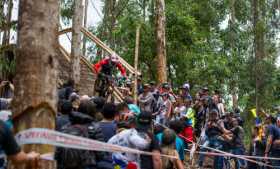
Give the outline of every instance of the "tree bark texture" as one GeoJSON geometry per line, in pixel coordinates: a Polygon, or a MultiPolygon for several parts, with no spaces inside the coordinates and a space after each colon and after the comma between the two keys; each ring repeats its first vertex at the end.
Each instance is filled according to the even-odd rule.
{"type": "MultiPolygon", "coordinates": [[[[15,128],[15,133],[29,128],[45,128],[54,129],[55,125],[55,120],[57,96],[57,68],[58,46],[58,38],[57,40],[59,17],[59,1],[55,0],[21,0],[19,8],[18,46],[18,55],[16,59],[16,76],[14,81],[15,85],[15,92],[12,109],[15,128]]],[[[42,154],[53,152],[53,147],[45,145],[30,145],[22,147],[25,152],[36,151],[42,154]]],[[[54,162],[42,162],[39,168],[54,168],[54,162]]],[[[26,169],[30,169],[30,166],[19,166],[15,168],[26,169]]]]}
{"type": "Polygon", "coordinates": [[[156,48],[157,54],[157,79],[159,83],[163,83],[167,81],[167,68],[166,61],[167,63],[166,54],[166,46],[165,27],[166,22],[165,11],[165,4],[164,0],[156,0],[156,36],[157,50],[156,48]]]}
{"type": "Polygon", "coordinates": [[[80,81],[80,58],[82,54],[81,48],[82,40],[81,28],[83,24],[83,1],[81,0],[75,0],[74,3],[74,10],[72,31],[72,35],[71,54],[71,76],[75,83],[75,87],[76,85],[77,87],[80,81]]]}
{"type": "MultiPolygon", "coordinates": [[[[136,72],[138,71],[138,67],[139,53],[140,36],[140,30],[141,26],[137,26],[136,33],[135,51],[134,63],[134,67],[136,72]]],[[[139,74],[135,73],[134,82],[134,91],[133,89],[134,101],[136,105],[137,103],[137,99],[138,97],[137,98],[138,94],[137,96],[138,92],[137,94],[138,90],[137,92],[138,86],[138,75],[139,74]]]]}
{"type": "Polygon", "coordinates": [[[254,44],[255,64],[255,101],[257,113],[259,111],[262,105],[261,96],[262,95],[261,92],[262,92],[261,88],[263,84],[263,78],[262,61],[265,56],[265,49],[264,38],[265,34],[264,29],[264,22],[262,22],[264,18],[259,14],[264,11],[261,11],[260,2],[259,0],[252,0],[253,23],[254,35],[254,44]]]}
{"type": "MultiPolygon", "coordinates": [[[[230,43],[231,57],[232,61],[235,56],[236,52],[235,37],[236,37],[235,30],[236,19],[235,12],[235,0],[230,0],[229,4],[230,14],[229,24],[230,30],[230,35],[229,33],[230,39],[230,43]]],[[[234,76],[231,81],[231,86],[230,84],[231,90],[233,108],[235,109],[238,108],[238,98],[237,85],[235,81],[236,79],[234,76]]]]}

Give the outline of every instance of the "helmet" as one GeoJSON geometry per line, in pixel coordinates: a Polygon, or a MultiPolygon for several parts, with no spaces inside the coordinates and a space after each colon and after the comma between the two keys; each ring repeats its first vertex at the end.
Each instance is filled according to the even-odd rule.
{"type": "Polygon", "coordinates": [[[119,60],[117,54],[113,53],[111,56],[111,60],[114,62],[119,62],[119,60]]]}

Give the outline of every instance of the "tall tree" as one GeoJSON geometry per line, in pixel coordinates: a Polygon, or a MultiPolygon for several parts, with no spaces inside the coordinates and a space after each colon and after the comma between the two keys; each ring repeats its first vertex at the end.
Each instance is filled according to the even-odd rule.
{"type": "Polygon", "coordinates": [[[265,45],[264,40],[265,36],[264,17],[262,14],[263,6],[261,6],[260,0],[252,0],[253,23],[254,37],[254,47],[255,63],[254,68],[255,66],[255,103],[257,111],[259,111],[262,105],[261,96],[262,89],[261,88],[263,84],[263,79],[262,81],[263,76],[263,72],[262,67],[263,58],[265,58],[265,45]]]}
{"type": "Polygon", "coordinates": [[[72,35],[71,54],[71,67],[72,65],[71,73],[71,77],[72,77],[74,81],[76,86],[79,84],[80,80],[80,58],[82,54],[81,51],[82,38],[81,35],[81,28],[83,24],[83,1],[81,0],[75,0],[74,3],[73,25],[72,28],[72,35]]]}
{"type": "Polygon", "coordinates": [[[165,12],[165,1],[163,0],[156,0],[156,37],[157,49],[156,47],[157,55],[157,78],[159,83],[162,83],[167,81],[167,68],[166,61],[167,63],[166,52],[166,46],[165,27],[166,23],[165,12]]]}
{"type": "MultiPolygon", "coordinates": [[[[18,55],[16,61],[16,76],[14,81],[15,85],[15,93],[13,103],[13,114],[15,129],[16,132],[30,128],[45,128],[54,129],[55,125],[57,94],[56,88],[57,82],[57,73],[58,41],[57,37],[59,18],[59,1],[55,0],[21,0],[19,8],[19,18],[18,41],[18,55]]],[[[43,154],[53,152],[53,147],[45,145],[24,145],[24,150],[28,152],[34,150],[43,154]]],[[[51,162],[45,162],[39,167],[45,169],[50,168],[54,168],[54,164],[51,162]]],[[[30,169],[30,166],[22,166],[22,168],[30,169]]]]}
{"type": "MultiPolygon", "coordinates": [[[[230,43],[231,58],[232,62],[236,54],[235,44],[235,40],[234,40],[236,36],[235,31],[236,18],[235,13],[235,0],[230,0],[229,3],[230,14],[229,23],[230,34],[229,32],[230,39],[229,37],[230,43]]],[[[236,81],[235,75],[231,81],[230,86],[230,87],[232,98],[233,109],[234,108],[238,108],[238,99],[236,81]]]]}

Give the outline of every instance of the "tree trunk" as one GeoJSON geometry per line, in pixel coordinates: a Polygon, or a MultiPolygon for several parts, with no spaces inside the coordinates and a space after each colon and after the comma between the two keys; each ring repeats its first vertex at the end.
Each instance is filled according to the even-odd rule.
{"type": "Polygon", "coordinates": [[[4,33],[3,34],[2,45],[8,45],[9,43],[10,37],[11,21],[12,12],[13,6],[13,0],[9,0],[7,4],[8,5],[7,10],[8,10],[7,13],[6,17],[3,17],[3,22],[5,25],[4,33]]]}
{"type": "MultiPolygon", "coordinates": [[[[86,29],[87,27],[87,20],[88,6],[88,0],[85,0],[84,15],[84,21],[83,25],[86,29]]],[[[83,36],[83,49],[82,47],[83,51],[83,56],[86,56],[86,49],[87,51],[86,47],[87,49],[86,40],[86,36],[83,36]]]]}
{"type": "Polygon", "coordinates": [[[252,0],[253,16],[254,37],[254,44],[255,64],[255,99],[256,109],[258,113],[262,105],[261,96],[261,88],[263,81],[262,79],[263,75],[262,64],[262,60],[265,56],[264,35],[265,37],[264,30],[264,23],[262,22],[264,18],[261,17],[260,12],[260,1],[258,0],[252,0]]]}
{"type": "MultiPolygon", "coordinates": [[[[231,58],[233,63],[233,58],[234,58],[236,53],[236,49],[235,40],[234,40],[236,36],[235,32],[234,28],[235,29],[236,18],[235,15],[235,0],[230,0],[230,7],[229,5],[230,11],[230,17],[229,21],[230,35],[229,33],[230,38],[230,42],[231,58]]],[[[236,80],[236,77],[233,77],[231,81],[231,91],[233,108],[235,109],[238,108],[238,101],[237,88],[235,80],[236,80]]]]}
{"type": "MultiPolygon", "coordinates": [[[[57,90],[56,92],[57,82],[57,78],[58,38],[57,40],[59,17],[59,1],[55,0],[21,0],[19,8],[19,19],[18,42],[18,55],[16,61],[16,76],[14,81],[15,85],[15,93],[13,103],[13,116],[16,133],[17,132],[30,128],[45,128],[54,129],[55,125],[57,90]]],[[[41,154],[53,152],[54,150],[53,146],[41,145],[29,145],[23,147],[25,152],[36,151],[41,153],[41,154]]],[[[49,168],[51,169],[55,167],[53,162],[46,162],[46,161],[41,164],[40,168],[44,169],[49,168]]],[[[30,166],[19,166],[15,168],[26,169],[30,169],[30,166]]]]}
{"type": "MultiPolygon", "coordinates": [[[[136,36],[135,51],[134,66],[136,73],[138,70],[138,65],[139,55],[139,51],[140,35],[140,30],[141,26],[137,26],[136,32],[136,36]]],[[[138,75],[139,74],[135,73],[134,82],[134,92],[133,90],[134,94],[133,92],[134,96],[134,101],[136,105],[137,103],[137,95],[138,89],[137,91],[138,87],[138,75]]]]}
{"type": "Polygon", "coordinates": [[[83,1],[81,0],[75,0],[74,3],[74,13],[73,18],[72,35],[71,54],[71,76],[75,83],[75,85],[77,88],[80,81],[80,58],[82,53],[81,52],[81,46],[82,42],[81,33],[81,28],[83,24],[83,1]]]}
{"type": "Polygon", "coordinates": [[[165,4],[164,0],[156,0],[156,31],[157,55],[157,78],[159,83],[162,83],[167,81],[167,77],[166,58],[166,46],[165,27],[166,22],[165,13],[165,4]]]}

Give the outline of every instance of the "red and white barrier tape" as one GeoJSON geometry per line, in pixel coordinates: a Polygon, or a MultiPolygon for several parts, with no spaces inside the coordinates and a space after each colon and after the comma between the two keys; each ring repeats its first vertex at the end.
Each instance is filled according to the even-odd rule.
{"type": "MultiPolygon", "coordinates": [[[[280,160],[280,158],[270,157],[253,156],[240,155],[237,156],[242,157],[243,157],[251,159],[255,159],[268,160],[280,160]]],[[[226,155],[222,153],[206,152],[198,151],[200,152],[194,152],[197,154],[202,154],[214,156],[222,156],[235,157],[231,155],[226,155]]],[[[185,149],[185,151],[191,152],[191,150],[185,149]]]]}
{"type": "MultiPolygon", "coordinates": [[[[244,157],[239,155],[234,155],[234,154],[223,151],[216,149],[206,146],[201,145],[194,142],[183,136],[179,136],[198,146],[201,147],[217,152],[223,154],[223,156],[229,156],[233,157],[247,161],[254,163],[258,165],[263,166],[271,167],[273,168],[274,166],[258,161],[257,161],[247,158],[244,157]]],[[[170,129],[170,128],[166,126],[155,121],[153,121],[157,124],[163,127],[163,128],[170,129]]]]}
{"type": "MultiPolygon", "coordinates": [[[[79,149],[86,150],[98,151],[109,152],[123,152],[135,154],[150,155],[155,155],[154,153],[142,151],[135,149],[120,146],[89,139],[71,135],[62,133],[47,129],[36,128],[32,128],[24,131],[22,131],[16,135],[16,138],[17,142],[21,145],[30,144],[45,144],[60,147],[79,149]]],[[[177,157],[173,156],[165,155],[161,154],[162,157],[177,159],[177,157]]],[[[42,157],[41,158],[49,159],[51,155],[46,155],[42,157]]]]}

